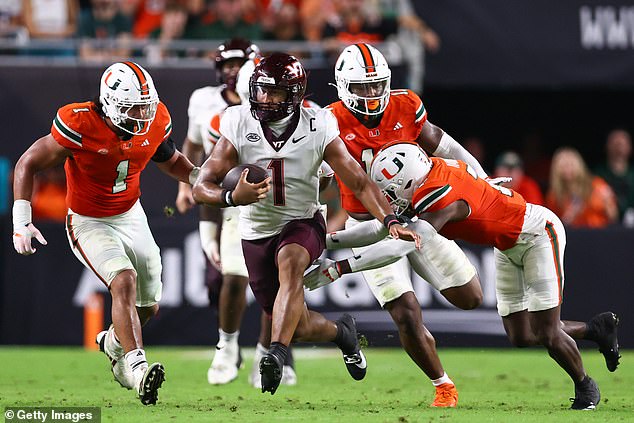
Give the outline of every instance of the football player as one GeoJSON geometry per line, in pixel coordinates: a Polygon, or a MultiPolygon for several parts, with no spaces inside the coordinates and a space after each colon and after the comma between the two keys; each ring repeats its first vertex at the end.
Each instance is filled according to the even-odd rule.
{"type": "MultiPolygon", "coordinates": [[[[227,209],[222,214],[218,208],[200,207],[199,233],[203,250],[208,261],[207,281],[210,303],[218,309],[218,341],[213,359],[207,372],[208,383],[217,385],[226,384],[236,379],[242,360],[238,341],[242,319],[246,306],[245,290],[248,284],[248,275],[243,256],[237,227],[238,209],[227,209]]],[[[239,79],[248,80],[250,76],[239,78],[239,72],[258,59],[259,49],[255,44],[240,38],[235,38],[222,43],[215,52],[215,65],[219,86],[207,86],[195,90],[190,97],[188,111],[188,132],[183,144],[183,152],[193,163],[200,164],[210,153],[220,137],[219,130],[220,117],[226,108],[241,103],[241,96],[237,88],[239,79]]],[[[180,183],[176,203],[179,212],[184,213],[195,205],[189,184],[180,183]]],[[[296,375],[292,366],[292,357],[289,353],[289,361],[282,383],[292,385],[296,383],[296,375]]],[[[268,338],[270,331],[269,319],[262,315],[260,339],[268,338]]],[[[259,388],[258,378],[251,372],[249,376],[249,382],[259,388]]],[[[261,343],[256,348],[256,358],[265,348],[261,343]]],[[[256,376],[260,374],[256,363],[256,376]]]]}
{"type": "Polygon", "coordinates": [[[274,53],[257,63],[250,80],[249,104],[227,108],[220,123],[221,137],[208,160],[204,163],[201,175],[193,188],[195,201],[218,207],[240,206],[240,235],[249,277],[249,283],[258,303],[272,318],[271,344],[269,350],[260,361],[262,392],[276,392],[283,374],[283,366],[290,341],[334,342],[342,351],[346,367],[355,380],[363,379],[366,372],[366,362],[356,337],[356,326],[353,318],[347,314],[336,322],[327,320],[321,314],[308,310],[304,301],[302,277],[309,264],[321,255],[325,242],[325,222],[319,210],[318,195],[318,173],[321,163],[325,160],[377,218],[383,221],[392,236],[413,239],[412,232],[403,228],[392,213],[384,197],[346,150],[339,136],[336,120],[328,110],[302,107],[307,79],[306,73],[301,63],[294,57],[283,53],[274,53]],[[228,171],[239,163],[255,164],[269,171],[271,176],[261,183],[253,184],[246,182],[246,170],[234,190],[223,189],[218,185],[228,171]]]}
{"type": "MultiPolygon", "coordinates": [[[[471,164],[481,177],[487,176],[477,161],[447,133],[427,120],[427,112],[420,98],[408,89],[390,90],[391,71],[383,55],[372,45],[361,43],[347,46],[340,55],[335,65],[335,79],[339,101],[329,106],[337,119],[343,141],[353,157],[368,172],[373,157],[382,146],[394,140],[415,141],[428,151],[440,156],[462,159],[471,164]]],[[[386,267],[363,272],[363,276],[379,304],[388,311],[397,326],[402,345],[412,359],[431,380],[436,389],[435,398],[431,405],[438,407],[455,407],[458,400],[458,393],[454,384],[444,370],[435,348],[435,340],[423,324],[419,303],[414,293],[411,279],[410,264],[407,259],[403,259],[386,267]]],[[[482,303],[482,291],[475,269],[457,245],[437,236],[435,248],[423,251],[415,257],[410,257],[409,261],[418,260],[424,278],[450,302],[461,309],[473,309],[482,303]],[[438,255],[432,251],[442,251],[438,255]]],[[[342,206],[349,216],[344,227],[350,228],[372,217],[342,180],[338,179],[342,206]]],[[[381,240],[381,248],[399,258],[403,256],[395,240],[381,240]]],[[[356,255],[362,252],[361,248],[353,250],[356,255]]]]}
{"type": "Polygon", "coordinates": [[[188,184],[196,179],[199,169],[177,150],[170,136],[172,129],[171,117],[166,107],[160,100],[152,79],[147,71],[134,62],[121,62],[110,65],[101,77],[99,98],[91,101],[69,104],[60,108],[55,116],[50,133],[34,142],[21,157],[15,166],[13,218],[13,243],[17,252],[24,255],[35,254],[32,237],[45,246],[46,240],[32,222],[30,202],[35,172],[64,163],[68,187],[66,230],[70,246],[75,256],[107,286],[112,296],[112,324],[108,331],[101,332],[96,340],[111,362],[114,377],[123,387],[134,389],[143,404],[155,404],[165,371],[160,362],[148,365],[142,341],[142,326],[158,311],[162,288],[160,250],[153,238],[140,200],[140,174],[151,159],[162,171],[177,180],[188,184]]]}
{"type": "MultiPolygon", "coordinates": [[[[617,335],[618,318],[611,312],[602,313],[592,318],[588,323],[560,320],[560,308],[563,300],[564,272],[563,259],[567,235],[560,220],[551,210],[539,205],[527,203],[518,192],[486,182],[465,162],[449,159],[429,158],[418,145],[411,143],[393,143],[378,152],[372,164],[370,174],[388,198],[397,214],[416,220],[411,226],[421,234],[422,251],[432,246],[434,238],[441,234],[450,239],[461,239],[471,243],[495,247],[496,285],[497,307],[510,342],[519,347],[542,345],[548,350],[549,354],[571,377],[575,386],[575,395],[571,408],[579,410],[593,410],[601,400],[597,384],[587,375],[574,339],[584,339],[596,342],[605,359],[608,370],[615,371],[620,359],[617,335]]],[[[386,234],[372,222],[365,222],[353,229],[367,238],[362,242],[372,242],[373,235],[380,238],[386,234]]],[[[365,261],[361,256],[332,266],[337,274],[351,272],[351,266],[365,261]]],[[[350,241],[356,236],[348,231],[331,234],[332,239],[342,238],[350,241]]],[[[373,246],[366,254],[373,255],[377,263],[382,253],[379,247],[373,246]]],[[[402,243],[404,254],[408,254],[408,247],[402,243]]]]}

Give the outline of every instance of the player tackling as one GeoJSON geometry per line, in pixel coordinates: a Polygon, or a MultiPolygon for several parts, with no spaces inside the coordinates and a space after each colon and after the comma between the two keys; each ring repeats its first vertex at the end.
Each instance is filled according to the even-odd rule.
{"type": "MultiPolygon", "coordinates": [[[[370,175],[389,199],[396,213],[416,221],[410,225],[421,235],[422,251],[439,233],[450,239],[460,239],[476,244],[495,247],[496,284],[497,308],[510,341],[517,347],[543,345],[551,356],[568,374],[575,384],[575,395],[571,408],[579,410],[595,409],[600,400],[599,388],[586,372],[575,339],[587,339],[597,343],[605,358],[608,370],[615,371],[619,363],[619,350],[617,336],[618,318],[611,312],[601,313],[587,323],[560,320],[560,310],[563,299],[564,277],[563,259],[566,242],[566,234],[560,219],[547,208],[526,202],[520,194],[509,189],[487,183],[467,164],[461,161],[429,157],[417,144],[397,142],[388,145],[378,152],[372,163],[370,175]]],[[[315,277],[307,283],[314,288],[353,270],[361,270],[371,261],[377,263],[395,261],[375,246],[358,257],[334,263],[325,272],[326,278],[315,277]]],[[[358,225],[352,229],[329,234],[331,241],[343,240],[352,244],[357,237],[358,245],[366,245],[383,238],[386,233],[372,221],[358,225]]],[[[402,245],[402,254],[408,254],[408,246],[402,245]]]]}

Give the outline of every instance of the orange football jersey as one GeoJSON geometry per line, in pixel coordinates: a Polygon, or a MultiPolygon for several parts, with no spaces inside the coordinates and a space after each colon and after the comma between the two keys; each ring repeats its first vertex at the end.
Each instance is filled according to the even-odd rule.
{"type": "Polygon", "coordinates": [[[465,220],[446,223],[439,233],[450,239],[461,239],[475,244],[492,245],[501,250],[505,250],[514,246],[523,226],[526,204],[524,197],[508,188],[493,186],[477,176],[464,162],[450,159],[431,158],[433,165],[428,177],[414,193],[412,200],[413,207],[417,214],[440,210],[458,200],[465,200],[470,208],[470,215],[465,220]]]}
{"type": "Polygon", "coordinates": [[[72,156],[67,159],[65,165],[67,180],[67,206],[77,213],[85,216],[100,217],[114,216],[125,212],[131,208],[140,196],[140,174],[156,151],[159,145],[170,135],[172,128],[171,118],[165,104],[159,103],[155,119],[146,135],[134,136],[124,142],[107,126],[92,102],[67,104],[59,109],[52,125],[51,134],[58,143],[72,152],[72,156]]]}
{"type": "MultiPolygon", "coordinates": [[[[375,128],[367,128],[349,111],[341,101],[333,103],[328,107],[333,113],[337,119],[341,137],[346,145],[348,150],[351,154],[368,173],[372,159],[377,151],[386,144],[393,141],[413,141],[417,139],[427,118],[427,113],[421,100],[412,90],[392,90],[387,108],[384,112],[380,124],[375,128]]],[[[364,213],[368,211],[345,184],[337,178],[341,195],[341,203],[343,208],[350,212],[364,213]]]]}

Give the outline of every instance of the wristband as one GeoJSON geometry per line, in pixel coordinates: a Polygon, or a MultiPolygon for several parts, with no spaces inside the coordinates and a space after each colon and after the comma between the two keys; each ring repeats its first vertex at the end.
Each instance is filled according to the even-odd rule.
{"type": "Polygon", "coordinates": [[[389,230],[391,226],[401,223],[397,217],[397,216],[393,214],[389,214],[384,217],[383,221],[383,225],[389,230]]]}
{"type": "Polygon", "coordinates": [[[194,185],[200,173],[200,167],[194,167],[190,172],[188,176],[188,180],[190,185],[194,185]]]}
{"type": "Polygon", "coordinates": [[[12,214],[12,218],[14,230],[22,228],[26,226],[32,222],[32,215],[31,202],[23,199],[19,199],[14,201],[13,205],[12,214]]]}
{"type": "Polygon", "coordinates": [[[232,195],[232,190],[225,189],[221,192],[221,196],[223,203],[227,206],[236,206],[236,205],[233,200],[232,195]]]}

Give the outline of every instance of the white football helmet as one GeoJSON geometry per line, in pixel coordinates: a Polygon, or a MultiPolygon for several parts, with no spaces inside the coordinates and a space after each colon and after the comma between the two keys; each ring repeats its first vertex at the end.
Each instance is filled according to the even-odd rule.
{"type": "Polygon", "coordinates": [[[375,156],[371,164],[370,177],[379,187],[386,196],[396,214],[400,215],[409,208],[414,192],[423,182],[432,168],[432,162],[422,148],[413,143],[400,141],[385,145],[375,156]]]}
{"type": "Polygon", "coordinates": [[[373,46],[363,43],[347,46],[338,58],[335,67],[335,79],[339,97],[348,109],[366,115],[378,115],[384,112],[389,102],[390,92],[391,71],[383,55],[373,46]]]}
{"type": "Polygon", "coordinates": [[[251,76],[256,66],[255,59],[252,60],[247,60],[242,66],[239,71],[237,76],[236,89],[235,89],[241,100],[241,104],[249,104],[249,86],[251,76]]]}
{"type": "Polygon", "coordinates": [[[105,70],[101,78],[99,98],[105,115],[110,119],[115,126],[132,135],[143,135],[148,132],[156,114],[159,98],[152,79],[148,72],[136,63],[128,61],[124,62],[114,63],[105,70]]]}

